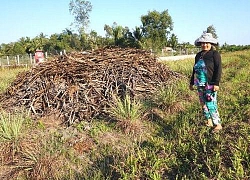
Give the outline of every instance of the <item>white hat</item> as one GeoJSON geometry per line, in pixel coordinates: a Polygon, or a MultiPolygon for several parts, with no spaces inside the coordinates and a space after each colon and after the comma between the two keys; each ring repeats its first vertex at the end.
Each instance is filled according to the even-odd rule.
{"type": "Polygon", "coordinates": [[[214,45],[218,45],[218,43],[217,39],[214,38],[211,33],[204,33],[197,39],[196,40],[194,44],[197,46],[200,46],[202,42],[206,42],[210,43],[214,45]]]}

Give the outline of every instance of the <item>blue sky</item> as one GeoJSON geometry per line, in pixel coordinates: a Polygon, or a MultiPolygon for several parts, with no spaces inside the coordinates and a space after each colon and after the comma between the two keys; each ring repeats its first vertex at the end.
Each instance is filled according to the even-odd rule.
{"type": "MultiPolygon", "coordinates": [[[[90,18],[89,30],[94,30],[100,35],[106,35],[103,29],[105,24],[111,25],[115,22],[123,27],[128,26],[131,30],[141,25],[140,16],[147,15],[149,11],[155,10],[159,12],[167,10],[172,18],[174,27],[172,33],[176,34],[180,43],[187,42],[193,43],[209,25],[214,25],[218,36],[218,40],[220,44],[250,45],[250,0],[209,0],[205,1],[197,0],[89,0],[93,6],[90,18]]],[[[33,38],[41,33],[43,33],[49,37],[51,34],[60,33],[67,28],[74,29],[71,25],[75,18],[69,12],[69,4],[70,0],[1,0],[0,7],[0,44],[18,41],[22,37],[28,37],[33,38]]]]}

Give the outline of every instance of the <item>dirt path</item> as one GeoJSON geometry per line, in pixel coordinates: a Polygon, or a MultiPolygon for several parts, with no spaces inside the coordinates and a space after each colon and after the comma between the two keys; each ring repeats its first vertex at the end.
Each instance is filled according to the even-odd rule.
{"type": "Polygon", "coordinates": [[[159,56],[158,61],[172,61],[179,60],[190,59],[194,59],[195,55],[196,54],[191,54],[193,55],[186,55],[172,56],[160,57],[159,56]]]}

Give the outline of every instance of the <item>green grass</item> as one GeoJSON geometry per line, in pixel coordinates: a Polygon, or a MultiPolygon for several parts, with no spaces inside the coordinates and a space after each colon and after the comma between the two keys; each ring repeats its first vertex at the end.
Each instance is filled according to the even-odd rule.
{"type": "Polygon", "coordinates": [[[15,78],[19,72],[21,72],[27,70],[26,68],[19,68],[13,69],[3,68],[5,69],[0,69],[0,92],[3,92],[11,83],[15,78]]]}
{"type": "Polygon", "coordinates": [[[19,140],[17,139],[21,137],[19,137],[22,131],[22,128],[24,120],[23,116],[17,115],[14,116],[9,113],[1,112],[0,117],[0,139],[3,141],[14,141],[19,140]]]}
{"type": "MultiPolygon", "coordinates": [[[[0,174],[9,175],[10,179],[14,177],[21,179],[41,179],[45,178],[56,179],[149,179],[157,180],[168,179],[223,179],[250,179],[250,98],[249,93],[250,85],[250,50],[222,54],[223,74],[218,95],[218,104],[224,130],[217,134],[211,133],[211,129],[204,126],[203,120],[196,92],[188,90],[189,79],[194,61],[191,59],[164,63],[171,68],[187,76],[179,81],[161,88],[150,101],[144,102],[131,100],[128,95],[123,101],[118,99],[111,109],[111,120],[97,119],[92,122],[82,122],[74,127],[67,128],[61,127],[52,127],[43,120],[31,122],[26,119],[19,122],[17,116],[1,115],[4,120],[1,124],[2,128],[1,133],[7,136],[2,135],[0,141],[1,158],[0,174]],[[19,139],[18,147],[13,151],[9,140],[19,139]],[[134,130],[140,129],[140,133],[131,133],[123,130],[129,127],[134,130]],[[1,167],[5,167],[12,173],[8,174],[1,167]],[[140,122],[134,125],[127,122],[140,122]],[[13,158],[8,158],[9,152],[13,158]]],[[[15,76],[15,70],[0,72],[0,79],[5,81],[1,86],[1,91],[7,88],[15,76]],[[7,74],[13,74],[9,79],[7,74]]]]}
{"type": "Polygon", "coordinates": [[[112,104],[110,110],[110,114],[114,116],[117,120],[122,121],[127,121],[125,120],[131,121],[135,121],[139,119],[141,114],[140,110],[142,109],[142,104],[141,106],[140,102],[136,102],[134,99],[133,101],[129,95],[125,95],[124,99],[115,96],[113,97],[114,101],[114,104],[112,104]]]}

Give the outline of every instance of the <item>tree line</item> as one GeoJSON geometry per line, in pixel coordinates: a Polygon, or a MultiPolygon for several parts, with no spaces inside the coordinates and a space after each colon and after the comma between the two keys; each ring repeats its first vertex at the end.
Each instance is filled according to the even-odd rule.
{"type": "MultiPolygon", "coordinates": [[[[140,16],[142,25],[138,26],[131,30],[127,27],[120,26],[115,22],[111,25],[104,24],[105,37],[101,36],[95,31],[91,30],[88,34],[86,30],[89,23],[89,14],[92,10],[92,5],[89,1],[81,0],[71,0],[69,4],[69,11],[74,17],[75,21],[74,23],[77,28],[77,31],[67,28],[60,33],[56,33],[49,36],[49,37],[43,33],[41,33],[34,38],[26,37],[21,37],[18,41],[0,45],[0,56],[11,56],[29,54],[33,54],[38,49],[42,50],[50,54],[59,54],[59,52],[66,50],[67,52],[74,51],[82,51],[95,49],[107,46],[111,46],[130,47],[151,50],[156,53],[160,53],[164,47],[170,47],[174,50],[181,49],[185,51],[196,47],[189,43],[179,43],[177,35],[173,33],[173,21],[167,9],[161,12],[155,11],[148,11],[148,14],[140,16]]],[[[225,50],[237,50],[243,48],[250,48],[248,47],[236,47],[224,44],[221,48],[225,50]]],[[[207,28],[207,32],[211,32],[216,37],[217,37],[215,29],[212,25],[207,28]]]]}

